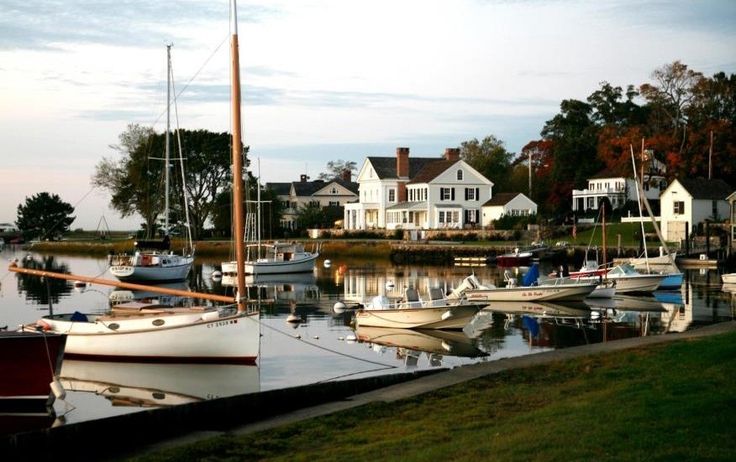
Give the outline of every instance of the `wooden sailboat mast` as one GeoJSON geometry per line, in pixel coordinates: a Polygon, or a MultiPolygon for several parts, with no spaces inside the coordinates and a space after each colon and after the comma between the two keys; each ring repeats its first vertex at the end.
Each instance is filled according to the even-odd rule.
{"type": "Polygon", "coordinates": [[[231,100],[232,122],[232,149],[233,203],[233,234],[235,242],[236,264],[236,276],[237,286],[236,299],[239,312],[244,312],[246,308],[244,301],[246,296],[244,259],[244,247],[240,237],[244,235],[243,210],[242,173],[243,169],[241,131],[241,104],[239,54],[237,24],[237,8],[235,0],[231,0],[231,100]]]}

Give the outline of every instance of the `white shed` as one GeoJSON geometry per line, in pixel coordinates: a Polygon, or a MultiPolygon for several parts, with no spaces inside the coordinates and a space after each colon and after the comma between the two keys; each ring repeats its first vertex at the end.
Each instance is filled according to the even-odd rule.
{"type": "Polygon", "coordinates": [[[537,213],[537,204],[522,193],[498,193],[482,205],[482,226],[487,226],[492,222],[506,215],[517,216],[528,216],[537,213]]]}

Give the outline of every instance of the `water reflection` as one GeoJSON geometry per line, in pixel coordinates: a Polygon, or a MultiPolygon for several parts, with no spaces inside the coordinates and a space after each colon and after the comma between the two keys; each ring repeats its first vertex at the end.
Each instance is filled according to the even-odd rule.
{"type": "Polygon", "coordinates": [[[355,331],[358,341],[382,346],[395,348],[405,356],[415,356],[409,352],[421,352],[428,353],[432,358],[432,366],[441,366],[443,355],[474,358],[488,355],[478,348],[471,339],[462,331],[452,331],[412,329],[405,329],[370,327],[360,326],[355,331]]]}
{"type": "Polygon", "coordinates": [[[258,366],[252,366],[225,364],[172,364],[130,363],[71,360],[64,360],[60,376],[62,384],[67,391],[89,393],[103,397],[113,406],[133,407],[138,408],[169,406],[260,391],[260,378],[258,366]]]}
{"type": "MultiPolygon", "coordinates": [[[[24,293],[27,300],[46,306],[59,303],[60,298],[71,293],[73,289],[73,284],[65,280],[34,276],[20,273],[16,273],[19,293],[24,293]]],[[[30,269],[63,273],[70,273],[69,269],[67,265],[58,261],[54,256],[46,256],[36,257],[29,255],[21,259],[19,263],[21,267],[30,269]]]]}

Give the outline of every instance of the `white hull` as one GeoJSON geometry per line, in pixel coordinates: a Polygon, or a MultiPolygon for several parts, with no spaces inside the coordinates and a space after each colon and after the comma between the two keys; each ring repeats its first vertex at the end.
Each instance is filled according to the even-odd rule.
{"type": "Polygon", "coordinates": [[[219,316],[217,311],[206,310],[201,312],[161,313],[119,318],[110,316],[91,317],[92,322],[73,321],[57,316],[44,317],[42,321],[54,332],[67,334],[66,357],[84,359],[148,362],[219,362],[253,364],[258,356],[260,337],[259,313],[240,315],[219,316]],[[115,325],[120,326],[113,331],[115,325]]]}
{"type": "Polygon", "coordinates": [[[462,329],[481,308],[477,305],[470,304],[466,305],[420,308],[374,309],[361,309],[356,312],[356,326],[361,327],[365,326],[408,329],[416,328],[435,329],[462,329]]]}
{"type": "Polygon", "coordinates": [[[362,326],[356,329],[355,333],[359,341],[371,343],[388,347],[401,348],[433,354],[472,357],[485,356],[488,355],[474,346],[472,340],[461,331],[423,330],[372,327],[362,326]]]}
{"type": "Polygon", "coordinates": [[[126,264],[114,265],[110,267],[111,274],[121,281],[134,281],[165,282],[182,281],[186,279],[194,260],[194,257],[187,257],[173,255],[166,257],[166,263],[145,266],[138,264],[131,258],[130,264],[126,264]]]}
{"type": "MultiPolygon", "coordinates": [[[[318,254],[310,254],[306,256],[287,261],[280,261],[268,259],[263,259],[256,261],[246,261],[244,265],[245,273],[251,275],[283,274],[290,273],[301,273],[313,271],[318,254]]],[[[236,274],[237,271],[235,262],[222,262],[222,274],[236,274]]]]}
{"type": "Polygon", "coordinates": [[[643,275],[631,276],[626,276],[616,277],[609,275],[609,280],[615,281],[617,294],[621,294],[635,292],[650,292],[655,291],[666,276],[664,275],[655,275],[641,274],[643,275]]]}
{"type": "Polygon", "coordinates": [[[611,298],[615,296],[616,292],[616,287],[614,286],[599,284],[588,296],[588,298],[611,298]]]}
{"type": "Polygon", "coordinates": [[[556,300],[581,301],[595,289],[597,285],[596,283],[582,283],[580,284],[562,284],[546,286],[545,285],[526,287],[505,287],[469,290],[465,292],[468,301],[473,302],[516,301],[551,301],[556,300]]]}
{"type": "Polygon", "coordinates": [[[736,273],[729,273],[727,274],[723,274],[721,277],[722,282],[728,284],[736,284],[736,273]]]}

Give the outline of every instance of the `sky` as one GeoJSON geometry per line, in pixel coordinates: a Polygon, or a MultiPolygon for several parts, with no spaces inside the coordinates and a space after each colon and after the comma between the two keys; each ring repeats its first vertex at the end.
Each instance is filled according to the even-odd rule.
{"type": "MultiPolygon", "coordinates": [[[[706,75],[736,72],[736,0],[454,0],[256,0],[238,3],[244,143],[250,146],[251,158],[258,158],[263,182],[297,181],[303,172],[315,179],[331,160],[355,161],[359,167],[367,156],[393,156],[397,146],[410,147],[410,156],[439,157],[446,148],[494,134],[514,154],[538,136],[545,122],[558,113],[562,99],[585,99],[605,81],[620,87],[651,82],[652,71],[677,60],[706,75]]],[[[139,227],[139,217],[123,218],[109,207],[110,192],[92,188],[90,180],[102,158],[120,158],[113,147],[131,122],[165,130],[166,44],[171,42],[178,125],[182,128],[229,132],[229,0],[174,0],[163,2],[144,0],[2,0],[0,18],[0,222],[15,222],[18,205],[34,194],[45,191],[56,194],[76,208],[72,228],[130,230],[139,227]]]]}

